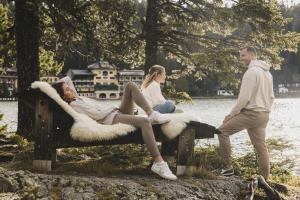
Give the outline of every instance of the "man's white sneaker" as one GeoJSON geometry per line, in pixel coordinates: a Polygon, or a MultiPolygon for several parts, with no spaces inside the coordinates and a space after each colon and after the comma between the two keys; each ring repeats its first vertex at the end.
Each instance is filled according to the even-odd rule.
{"type": "Polygon", "coordinates": [[[152,171],[162,177],[166,179],[173,180],[177,180],[177,176],[175,176],[169,168],[168,164],[164,161],[160,161],[162,162],[154,162],[151,168],[152,171]]]}
{"type": "Polygon", "coordinates": [[[162,124],[166,123],[170,121],[170,119],[168,119],[162,114],[156,111],[153,111],[149,116],[149,118],[152,124],[162,124]]]}

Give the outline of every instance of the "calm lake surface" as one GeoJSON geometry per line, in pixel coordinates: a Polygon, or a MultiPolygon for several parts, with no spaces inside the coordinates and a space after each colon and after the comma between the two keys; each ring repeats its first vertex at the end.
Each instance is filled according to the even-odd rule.
{"type": "MultiPolygon", "coordinates": [[[[267,138],[281,138],[290,141],[293,147],[282,153],[296,162],[294,169],[294,174],[300,175],[300,103],[300,99],[292,98],[288,98],[286,99],[276,99],[273,105],[267,130],[267,138]]],[[[223,120],[224,116],[228,114],[236,101],[235,99],[196,99],[193,103],[187,104],[180,104],[177,106],[187,112],[200,118],[202,122],[208,123],[212,125],[219,126],[223,120]]],[[[15,132],[17,125],[17,102],[0,102],[0,113],[4,113],[4,117],[0,124],[8,124],[8,131],[15,132]]],[[[240,155],[253,150],[252,146],[247,145],[250,141],[248,136],[244,130],[232,136],[231,139],[234,155],[240,155]]],[[[120,101],[103,101],[103,105],[118,105],[120,101]]],[[[216,138],[214,139],[205,140],[201,143],[212,144],[217,144],[218,142],[216,138]]]]}

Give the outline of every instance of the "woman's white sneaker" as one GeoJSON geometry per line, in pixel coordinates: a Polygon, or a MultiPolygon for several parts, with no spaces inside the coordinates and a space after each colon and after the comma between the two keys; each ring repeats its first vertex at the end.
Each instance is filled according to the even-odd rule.
{"type": "Polygon", "coordinates": [[[173,180],[177,180],[177,176],[174,175],[170,169],[168,165],[165,161],[160,161],[162,162],[154,162],[151,168],[152,171],[162,177],[166,179],[173,180]]]}
{"type": "Polygon", "coordinates": [[[166,123],[170,121],[171,120],[167,118],[162,114],[156,111],[153,111],[149,116],[149,118],[152,124],[162,124],[166,123]]]}

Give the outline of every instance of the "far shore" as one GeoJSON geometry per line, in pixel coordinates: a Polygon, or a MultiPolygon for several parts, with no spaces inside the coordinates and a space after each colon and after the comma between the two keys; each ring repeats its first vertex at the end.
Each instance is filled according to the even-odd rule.
{"type": "MultiPolygon", "coordinates": [[[[190,98],[194,99],[236,99],[239,97],[237,96],[194,96],[190,98]]],[[[300,94],[296,94],[298,95],[275,95],[276,100],[277,99],[290,98],[300,98],[300,94]]]]}
{"type": "MultiPolygon", "coordinates": [[[[237,96],[193,96],[190,98],[195,99],[236,99],[239,97],[237,96]]],[[[275,94],[275,98],[277,99],[292,98],[300,98],[300,94],[296,93],[298,94],[275,94]]],[[[0,102],[17,101],[17,99],[15,98],[0,98],[0,102]]],[[[121,99],[99,99],[91,97],[90,98],[97,100],[112,101],[116,101],[121,99]]]]}

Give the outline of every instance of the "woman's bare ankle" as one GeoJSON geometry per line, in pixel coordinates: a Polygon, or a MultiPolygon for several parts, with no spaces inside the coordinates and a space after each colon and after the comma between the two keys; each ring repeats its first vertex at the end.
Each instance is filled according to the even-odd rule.
{"type": "Polygon", "coordinates": [[[158,156],[154,158],[154,162],[159,162],[164,161],[161,155],[159,156],[158,156]]]}

